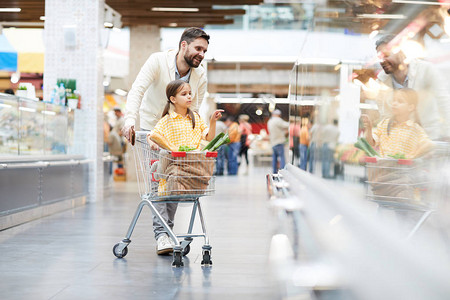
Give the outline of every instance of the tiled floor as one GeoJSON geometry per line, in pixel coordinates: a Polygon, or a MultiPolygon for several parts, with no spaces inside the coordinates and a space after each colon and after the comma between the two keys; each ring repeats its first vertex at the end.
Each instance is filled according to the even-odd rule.
{"type": "MultiPolygon", "coordinates": [[[[122,259],[116,259],[112,252],[112,246],[123,238],[139,201],[135,183],[115,183],[113,194],[110,198],[0,232],[0,294],[1,299],[236,299],[279,299],[277,289],[271,280],[267,262],[269,241],[272,233],[265,186],[265,176],[271,168],[257,168],[245,176],[219,177],[216,182],[217,192],[214,197],[203,198],[202,202],[211,242],[213,266],[209,268],[201,268],[201,239],[196,239],[191,245],[191,251],[184,260],[185,266],[181,268],[171,268],[172,256],[160,257],[155,254],[155,243],[152,232],[150,211],[145,207],[131,239],[128,255],[122,259]]],[[[176,231],[185,231],[190,213],[190,207],[186,204],[178,208],[176,220],[176,231]]]]}

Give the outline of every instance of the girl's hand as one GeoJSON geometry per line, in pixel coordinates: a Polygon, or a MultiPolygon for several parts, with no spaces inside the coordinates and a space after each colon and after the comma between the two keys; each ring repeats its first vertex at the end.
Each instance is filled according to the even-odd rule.
{"type": "Polygon", "coordinates": [[[368,129],[368,130],[372,129],[372,123],[368,115],[366,114],[362,114],[361,117],[362,122],[364,126],[364,129],[368,129]]]}
{"type": "Polygon", "coordinates": [[[212,115],[210,120],[215,122],[215,121],[219,120],[222,116],[222,112],[224,112],[224,110],[223,110],[219,109],[221,110],[216,110],[212,115]]]}

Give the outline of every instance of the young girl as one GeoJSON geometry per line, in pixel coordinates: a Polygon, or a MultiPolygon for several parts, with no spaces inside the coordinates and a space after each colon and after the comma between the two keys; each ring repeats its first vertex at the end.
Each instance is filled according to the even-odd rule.
{"type": "MultiPolygon", "coordinates": [[[[150,139],[156,142],[161,147],[174,151],[178,151],[179,146],[186,146],[197,149],[199,148],[201,139],[210,141],[214,138],[216,122],[221,116],[222,110],[216,110],[211,116],[209,129],[197,113],[190,110],[192,99],[191,89],[189,84],[180,80],[176,80],[169,83],[166,88],[167,101],[168,101],[161,118],[147,138],[151,146],[155,151],[159,148],[150,139]]],[[[157,250],[158,256],[172,252],[174,243],[168,236],[162,224],[153,215],[153,222],[155,234],[157,241],[157,250]]],[[[177,208],[177,203],[159,203],[154,206],[172,229],[174,225],[174,219],[177,208]]],[[[166,188],[166,179],[160,179],[158,186],[158,195],[164,195],[166,188]]]]}
{"type": "Polygon", "coordinates": [[[181,80],[174,80],[167,85],[166,92],[168,101],[162,115],[162,117],[150,134],[150,138],[155,141],[159,142],[159,146],[167,148],[170,150],[178,151],[179,146],[186,146],[197,149],[200,147],[201,140],[211,141],[215,135],[215,130],[216,122],[222,115],[223,110],[216,110],[212,115],[210,119],[210,126],[209,130],[204,122],[197,113],[190,110],[192,99],[191,89],[188,83],[181,80]]]}
{"type": "Polygon", "coordinates": [[[366,131],[366,139],[371,145],[379,147],[379,152],[382,157],[397,154],[402,154],[408,159],[416,158],[431,149],[432,143],[421,126],[417,123],[413,121],[413,116],[418,121],[416,110],[418,99],[418,95],[414,90],[407,88],[395,90],[392,105],[392,118],[382,120],[377,126],[372,134],[372,123],[367,115],[361,115],[366,131]]]}

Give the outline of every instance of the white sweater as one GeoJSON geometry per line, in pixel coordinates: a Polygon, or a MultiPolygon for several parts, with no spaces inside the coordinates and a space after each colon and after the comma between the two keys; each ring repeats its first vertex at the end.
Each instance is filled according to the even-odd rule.
{"type": "MultiPolygon", "coordinates": [[[[140,125],[141,129],[152,130],[161,117],[164,108],[167,102],[166,91],[166,87],[169,82],[175,79],[175,58],[178,50],[170,50],[162,52],[158,52],[151,55],[141,69],[128,94],[125,112],[125,126],[131,126],[136,124],[136,120],[139,113],[140,119],[140,125]]],[[[203,67],[199,66],[198,68],[192,68],[189,82],[192,92],[192,110],[198,111],[205,94],[207,86],[207,82],[206,73],[203,67]]]]}

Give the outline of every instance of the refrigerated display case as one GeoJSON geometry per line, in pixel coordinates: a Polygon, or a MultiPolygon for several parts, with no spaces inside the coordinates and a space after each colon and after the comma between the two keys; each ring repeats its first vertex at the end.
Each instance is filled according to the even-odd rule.
{"type": "Polygon", "coordinates": [[[0,157],[7,156],[30,155],[44,155],[67,154],[73,141],[74,110],[70,108],[20,97],[0,93],[0,157]]]}

